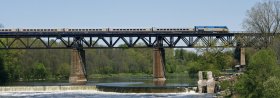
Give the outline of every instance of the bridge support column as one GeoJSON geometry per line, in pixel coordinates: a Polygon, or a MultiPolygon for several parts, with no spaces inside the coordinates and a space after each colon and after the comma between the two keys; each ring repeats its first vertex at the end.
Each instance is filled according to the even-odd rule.
{"type": "Polygon", "coordinates": [[[240,65],[242,66],[246,65],[245,56],[245,48],[240,48],[240,65]]]}
{"type": "Polygon", "coordinates": [[[164,85],[165,83],[166,78],[165,77],[165,58],[164,60],[165,53],[163,48],[155,48],[153,52],[154,56],[153,54],[153,72],[154,84],[157,85],[164,85]]]}
{"type": "Polygon", "coordinates": [[[71,61],[71,70],[69,79],[69,83],[75,85],[82,85],[86,84],[87,80],[86,78],[85,63],[85,51],[82,49],[78,49],[74,48],[76,49],[72,49],[71,54],[72,54],[71,61]]]}

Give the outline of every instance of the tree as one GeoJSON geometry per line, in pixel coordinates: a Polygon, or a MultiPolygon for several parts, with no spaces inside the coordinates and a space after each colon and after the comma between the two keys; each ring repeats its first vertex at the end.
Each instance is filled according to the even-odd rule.
{"type": "Polygon", "coordinates": [[[44,65],[45,64],[39,63],[35,63],[34,67],[33,65],[34,73],[34,78],[37,79],[46,79],[48,74],[47,75],[47,71],[44,65]]]}
{"type": "Polygon", "coordinates": [[[250,31],[254,31],[264,33],[275,33],[279,32],[280,28],[280,1],[268,0],[270,1],[264,2],[260,2],[258,3],[254,6],[247,12],[247,16],[243,24],[245,28],[246,29],[250,31]]]}
{"type": "Polygon", "coordinates": [[[4,66],[3,60],[4,59],[0,58],[0,85],[1,85],[5,84],[8,80],[8,74],[5,69],[4,66]]]}
{"type": "Polygon", "coordinates": [[[280,91],[279,93],[280,89],[280,79],[278,77],[272,76],[274,77],[270,77],[267,81],[263,83],[264,89],[265,87],[264,92],[264,97],[267,98],[279,98],[280,96],[280,91]]]}
{"type": "Polygon", "coordinates": [[[260,2],[258,3],[249,10],[248,9],[247,16],[244,22],[243,21],[243,26],[246,30],[255,32],[259,32],[262,33],[262,39],[259,39],[259,43],[257,47],[255,48],[260,48],[264,47],[267,48],[269,43],[269,33],[272,34],[279,33],[280,31],[280,1],[269,0],[269,1],[264,2],[260,2]]]}
{"type": "MultiPolygon", "coordinates": [[[[264,92],[265,88],[264,84],[268,84],[266,82],[270,77],[277,76],[279,70],[279,66],[276,63],[276,57],[275,52],[270,49],[263,49],[254,54],[250,59],[249,64],[247,68],[247,70],[244,75],[241,76],[235,86],[236,86],[235,89],[241,96],[252,98],[261,97],[263,97],[265,93],[264,92]]],[[[273,87],[269,89],[274,89],[274,87],[273,87]]]]}

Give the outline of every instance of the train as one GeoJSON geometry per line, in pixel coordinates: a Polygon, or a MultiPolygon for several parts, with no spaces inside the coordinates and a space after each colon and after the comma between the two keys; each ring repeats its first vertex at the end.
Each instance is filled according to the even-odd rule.
{"type": "Polygon", "coordinates": [[[57,29],[8,29],[0,28],[0,32],[152,32],[150,31],[155,32],[204,32],[221,33],[228,33],[229,30],[228,30],[227,26],[194,26],[194,28],[154,28],[156,27],[148,28],[101,28],[83,29],[71,29],[67,28],[57,29]]]}

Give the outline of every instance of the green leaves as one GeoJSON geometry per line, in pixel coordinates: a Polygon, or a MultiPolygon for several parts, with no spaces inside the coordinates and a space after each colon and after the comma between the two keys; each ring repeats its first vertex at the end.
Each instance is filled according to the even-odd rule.
{"type": "MultiPolygon", "coordinates": [[[[260,50],[256,53],[250,58],[249,63],[247,70],[248,71],[239,78],[235,88],[237,93],[239,93],[241,96],[253,98],[258,97],[273,98],[277,98],[275,97],[270,97],[272,96],[276,96],[272,94],[275,89],[278,93],[279,91],[279,85],[275,83],[277,83],[280,82],[279,79],[279,74],[275,74],[278,73],[280,71],[279,69],[279,65],[277,65],[277,61],[276,56],[274,51],[270,49],[262,49],[264,50],[260,50]]],[[[276,95],[279,97],[280,94],[276,95]]]]}

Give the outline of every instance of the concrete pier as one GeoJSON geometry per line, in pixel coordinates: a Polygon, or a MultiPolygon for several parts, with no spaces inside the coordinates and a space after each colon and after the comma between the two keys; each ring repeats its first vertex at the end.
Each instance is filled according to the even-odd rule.
{"type": "Polygon", "coordinates": [[[199,77],[198,84],[198,92],[201,93],[216,93],[214,92],[215,90],[215,81],[214,79],[211,71],[199,71],[198,76],[199,77]]]}
{"type": "Polygon", "coordinates": [[[242,66],[246,65],[245,56],[245,48],[240,48],[240,65],[242,66]]]}
{"type": "Polygon", "coordinates": [[[72,54],[71,63],[71,70],[69,79],[69,83],[75,85],[82,85],[86,84],[87,80],[86,78],[85,63],[85,51],[81,49],[73,49],[71,53],[72,54]]]}
{"type": "Polygon", "coordinates": [[[164,50],[161,50],[164,48],[160,49],[162,48],[155,48],[153,52],[154,56],[153,54],[153,75],[154,81],[158,84],[164,85],[164,81],[166,80],[165,75],[164,60],[164,50]]]}

